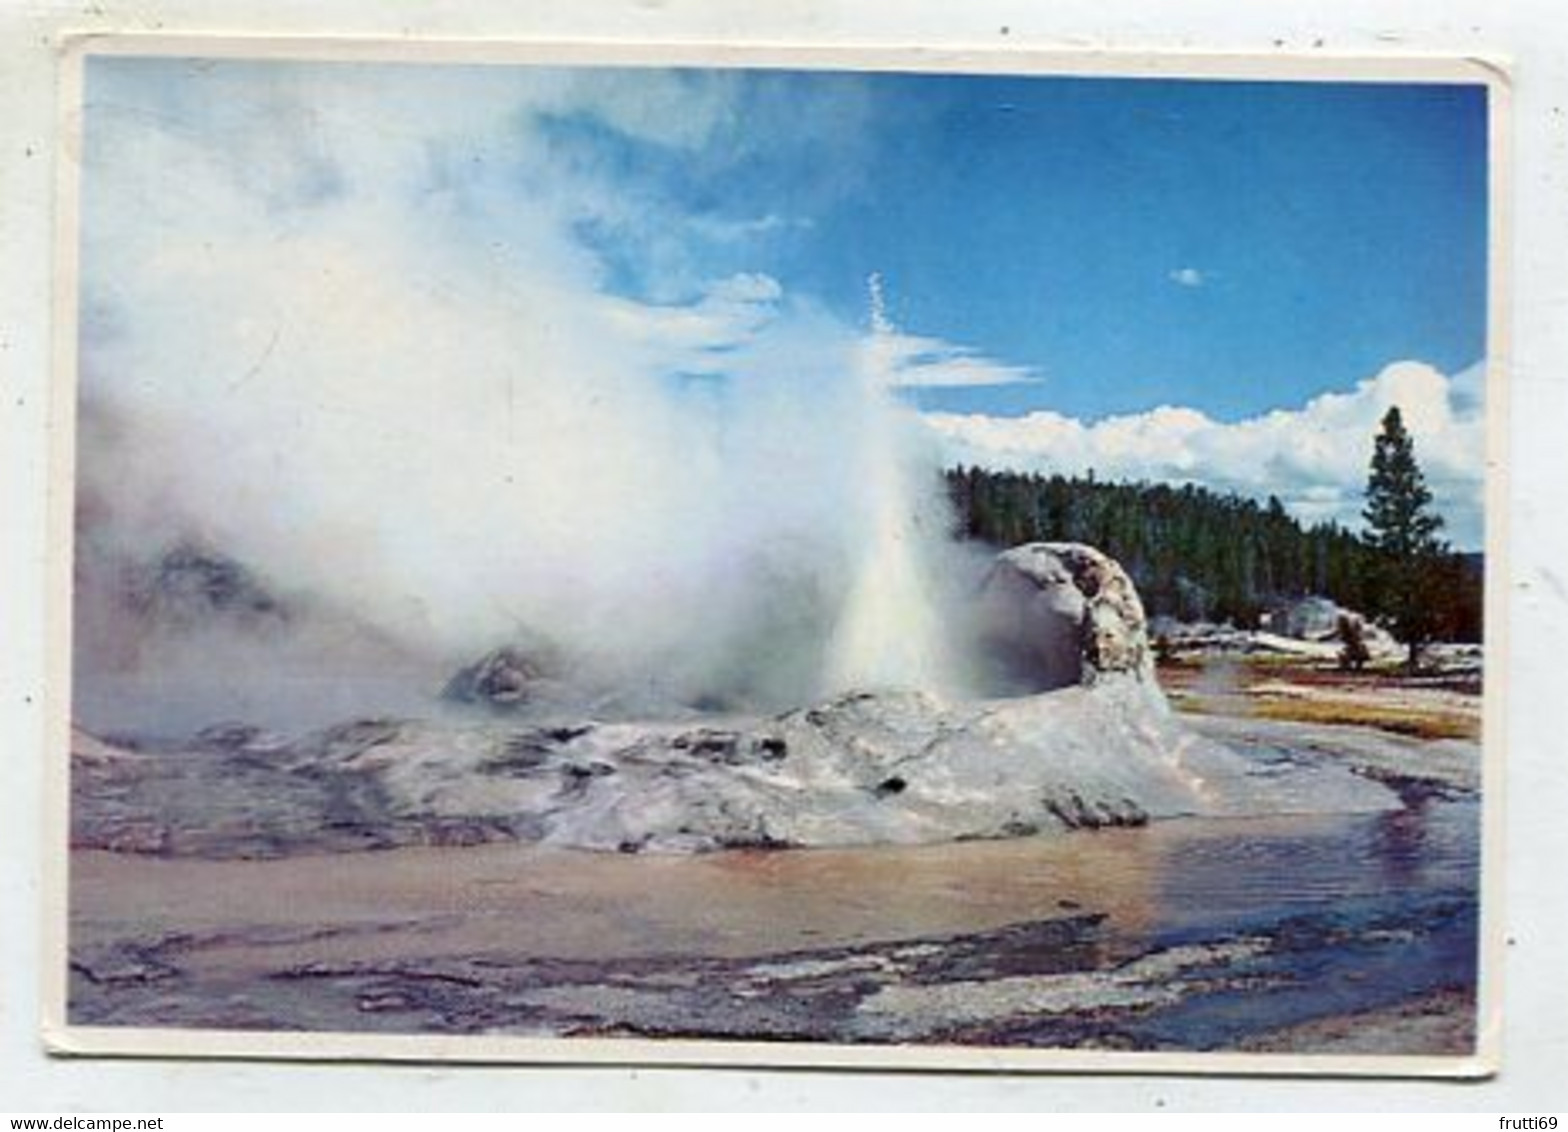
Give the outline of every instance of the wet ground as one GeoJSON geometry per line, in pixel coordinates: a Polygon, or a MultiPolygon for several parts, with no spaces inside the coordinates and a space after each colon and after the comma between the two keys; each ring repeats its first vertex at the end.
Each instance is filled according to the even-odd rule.
{"type": "MultiPolygon", "coordinates": [[[[1438,781],[1406,793],[1406,808],[1374,815],[1175,820],[1047,837],[901,848],[727,852],[667,858],[576,852],[513,844],[384,850],[258,861],[217,861],[84,851],[72,856],[71,1021],[84,1024],[403,1032],[682,1036],[1082,1048],[1339,1050],[1350,1037],[1380,1053],[1467,1053],[1476,973],[1478,802],[1466,788],[1438,781]],[[1401,1025],[1371,1023],[1392,1012],[1401,1025]]],[[[1304,740],[1295,757],[1276,723],[1252,758],[1326,757],[1304,740]]]]}

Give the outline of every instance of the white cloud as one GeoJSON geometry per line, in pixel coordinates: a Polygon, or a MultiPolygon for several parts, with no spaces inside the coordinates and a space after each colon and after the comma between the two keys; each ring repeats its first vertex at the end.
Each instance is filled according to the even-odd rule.
{"type": "Polygon", "coordinates": [[[1193,267],[1183,267],[1169,272],[1168,279],[1182,286],[1193,288],[1202,286],[1206,280],[1204,273],[1193,267]]]}
{"type": "Polygon", "coordinates": [[[873,344],[888,384],[901,388],[941,388],[997,386],[1039,381],[1038,375],[1030,368],[997,361],[971,348],[950,343],[938,338],[910,335],[891,329],[885,329],[877,335],[873,344]]]}
{"type": "Polygon", "coordinates": [[[1374,437],[1386,409],[1397,404],[1415,441],[1417,455],[1451,541],[1462,547],[1482,546],[1484,478],[1483,370],[1479,365],[1450,378],[1422,362],[1395,362],[1348,392],[1327,392],[1302,405],[1231,423],[1220,422],[1190,408],[1164,406],[1145,413],[1112,417],[1089,424],[1051,411],[1011,418],[943,413],[925,414],[951,461],[1006,469],[1081,474],[1091,469],[1102,479],[1192,482],[1257,498],[1276,494],[1296,516],[1307,521],[1332,520],[1357,529],[1374,437]]]}

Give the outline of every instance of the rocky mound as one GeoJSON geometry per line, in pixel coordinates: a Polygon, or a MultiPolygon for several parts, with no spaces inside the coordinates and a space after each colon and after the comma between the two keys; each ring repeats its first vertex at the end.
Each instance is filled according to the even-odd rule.
{"type": "MultiPolygon", "coordinates": [[[[1327,764],[1249,759],[1189,731],[1171,714],[1155,681],[1141,602],[1122,567],[1092,548],[1075,544],[1029,544],[1000,555],[979,596],[986,637],[1020,697],[951,703],[918,691],[854,694],[772,717],[705,715],[700,720],[608,722],[605,717],[508,715],[479,722],[366,721],[335,727],[289,742],[243,727],[209,728],[181,750],[117,752],[83,738],[76,753],[73,834],[77,845],[172,854],[257,856],[406,844],[518,839],[605,850],[682,852],[731,847],[832,846],[1006,837],[1089,827],[1136,825],[1161,816],[1380,810],[1398,805],[1390,790],[1327,764]]],[[[505,708],[530,701],[545,672],[526,654],[499,649],[456,676],[447,697],[505,708]]]]}
{"type": "Polygon", "coordinates": [[[266,621],[287,622],[292,614],[287,605],[269,589],[265,582],[243,564],[227,556],[190,543],[177,543],[150,561],[126,567],[124,600],[145,622],[186,629],[217,618],[252,625],[266,621]]]}
{"type": "Polygon", "coordinates": [[[334,728],[288,744],[234,730],[179,751],[106,753],[86,742],[75,767],[74,844],[163,854],[246,857],[416,844],[455,844],[514,839],[601,850],[683,852],[732,847],[826,846],[1003,837],[1145,822],[1167,816],[1375,810],[1395,807],[1397,798],[1382,786],[1328,765],[1250,761],[1185,729],[1141,682],[1125,676],[1041,696],[947,705],[920,693],[854,695],[778,717],[693,724],[576,724],[516,728],[371,721],[334,728]]]}
{"type": "Polygon", "coordinates": [[[1093,547],[1074,543],[1029,543],[1001,553],[983,583],[979,600],[982,650],[996,661],[996,675],[1004,687],[1015,693],[1042,692],[1081,684],[1092,685],[1103,676],[1120,673],[1152,687],[1155,682],[1145,614],[1134,584],[1119,564],[1093,547]]]}
{"type": "Polygon", "coordinates": [[[459,670],[448,682],[441,694],[443,699],[454,702],[481,704],[500,709],[523,705],[536,696],[542,682],[550,678],[550,668],[542,657],[517,647],[506,646],[494,650],[459,670]]]}

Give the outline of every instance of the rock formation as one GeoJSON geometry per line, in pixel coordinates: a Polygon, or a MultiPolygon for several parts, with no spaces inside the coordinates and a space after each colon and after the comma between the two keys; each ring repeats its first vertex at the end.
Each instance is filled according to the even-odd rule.
{"type": "Polygon", "coordinates": [[[1364,643],[1372,655],[1379,657],[1398,656],[1403,649],[1387,631],[1360,612],[1344,607],[1325,597],[1310,595],[1281,602],[1264,615],[1263,627],[1276,635],[1308,642],[1341,642],[1339,628],[1342,619],[1347,619],[1359,625],[1364,643]]]}
{"type": "Polygon", "coordinates": [[[518,648],[504,647],[494,650],[457,672],[442,691],[442,698],[450,701],[482,704],[504,709],[525,703],[530,697],[530,690],[547,677],[547,666],[541,659],[518,648]]]}
{"type": "Polygon", "coordinates": [[[996,660],[997,676],[1007,690],[1021,693],[1049,691],[1080,684],[1091,685],[1108,674],[1124,674],[1152,686],[1155,678],[1144,610],[1132,581],[1117,562],[1092,547],[1073,543],[1030,543],[1001,553],[983,584],[980,597],[981,649],[996,660]]]}
{"type": "Polygon", "coordinates": [[[689,852],[722,848],[924,843],[1138,824],[1168,816],[1381,810],[1398,804],[1390,790],[1333,765],[1257,763],[1192,733],[1152,701],[1148,687],[1124,675],[1095,685],[1010,700],[947,704],[916,692],[852,695],[776,717],[685,723],[494,724],[366,721],[315,733],[282,747],[234,734],[176,751],[134,751],[109,759],[99,744],[77,752],[73,839],[76,845],[176,855],[247,857],[395,846],[517,840],[622,852],[689,852]]]}
{"type": "Polygon", "coordinates": [[[1123,569],[1098,551],[1074,544],[1031,544],[1001,554],[979,597],[989,635],[1026,695],[951,704],[921,691],[854,693],[772,717],[710,715],[658,722],[563,714],[560,700],[531,697],[533,683],[551,684],[538,660],[515,649],[499,649],[457,674],[446,695],[508,709],[505,720],[428,722],[372,720],[329,728],[289,743],[239,727],[208,730],[182,749],[106,759],[101,746],[79,751],[74,833],[77,844],[175,854],[250,856],[404,844],[518,839],[600,850],[683,852],[722,848],[918,843],[1136,824],[1167,816],[1377,810],[1398,804],[1392,792],[1336,766],[1259,763],[1192,733],[1169,711],[1154,679],[1141,604],[1123,569]]]}
{"type": "Polygon", "coordinates": [[[139,616],[151,623],[188,629],[220,617],[243,624],[255,624],[266,621],[287,622],[292,614],[287,605],[269,589],[261,578],[237,560],[191,543],[176,543],[152,560],[126,568],[126,601],[139,616]]]}

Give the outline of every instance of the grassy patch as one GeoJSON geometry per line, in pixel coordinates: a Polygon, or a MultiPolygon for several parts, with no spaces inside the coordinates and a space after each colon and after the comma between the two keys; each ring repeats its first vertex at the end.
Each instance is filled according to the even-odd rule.
{"type": "Polygon", "coordinates": [[[1260,698],[1250,704],[1250,714],[1258,718],[1295,722],[1365,726],[1426,740],[1437,739],[1479,739],[1481,727],[1479,718],[1449,711],[1328,699],[1260,698]]]}
{"type": "Polygon", "coordinates": [[[1193,715],[1216,716],[1232,716],[1251,714],[1244,711],[1239,712],[1233,708],[1228,708],[1208,697],[1199,696],[1177,691],[1167,691],[1167,697],[1173,709],[1180,713],[1193,715]]]}

